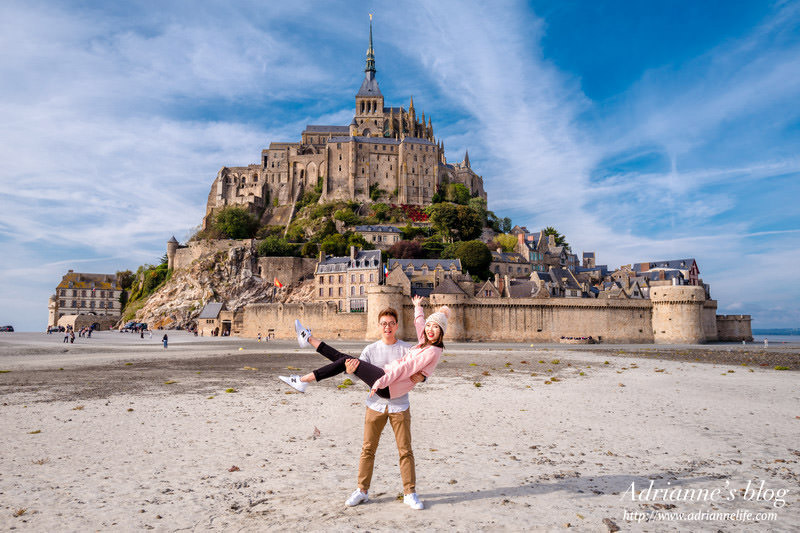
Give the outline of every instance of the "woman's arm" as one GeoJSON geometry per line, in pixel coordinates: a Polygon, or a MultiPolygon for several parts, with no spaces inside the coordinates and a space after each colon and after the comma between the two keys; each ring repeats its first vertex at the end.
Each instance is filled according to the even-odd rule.
{"type": "Polygon", "coordinates": [[[385,374],[373,384],[372,389],[377,389],[387,387],[392,383],[404,377],[410,376],[420,372],[427,367],[433,362],[437,362],[442,352],[441,348],[433,346],[428,346],[418,353],[399,362],[399,364],[395,364],[384,367],[385,374]]]}
{"type": "Polygon", "coordinates": [[[423,344],[425,341],[424,331],[425,327],[425,322],[424,311],[422,307],[422,302],[423,298],[416,294],[412,299],[415,308],[414,321],[418,343],[423,344]]]}

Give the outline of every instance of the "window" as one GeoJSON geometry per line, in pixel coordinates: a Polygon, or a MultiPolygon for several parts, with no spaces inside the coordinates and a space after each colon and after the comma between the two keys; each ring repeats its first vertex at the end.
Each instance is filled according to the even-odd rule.
{"type": "Polygon", "coordinates": [[[60,307],[64,307],[65,306],[65,302],[64,300],[60,300],[59,305],[60,307]]]}
{"type": "Polygon", "coordinates": [[[328,289],[328,296],[333,296],[333,289],[334,288],[330,287],[328,289]]]}
{"type": "Polygon", "coordinates": [[[355,274],[352,274],[351,277],[351,283],[355,283],[355,274]]]}
{"type": "Polygon", "coordinates": [[[322,297],[323,295],[323,290],[324,290],[323,288],[319,288],[319,297],[322,297]]]}
{"type": "Polygon", "coordinates": [[[329,283],[333,283],[333,279],[334,277],[333,275],[329,275],[328,281],[329,283]]]}
{"type": "Polygon", "coordinates": [[[374,273],[370,273],[369,278],[369,280],[371,283],[374,282],[374,273]]]}
{"type": "Polygon", "coordinates": [[[324,284],[324,276],[320,276],[319,278],[319,282],[320,284],[324,284]]]}
{"type": "Polygon", "coordinates": [[[360,274],[359,277],[359,282],[362,283],[364,282],[364,274],[360,274]]]}
{"type": "Polygon", "coordinates": [[[343,289],[344,288],[340,287],[338,289],[338,294],[339,296],[343,296],[343,289]]]}
{"type": "Polygon", "coordinates": [[[355,295],[355,286],[351,286],[351,296],[355,295]]]}
{"type": "Polygon", "coordinates": [[[364,294],[364,287],[362,284],[359,289],[359,294],[362,295],[364,294]]]}
{"type": "Polygon", "coordinates": [[[341,275],[341,273],[338,277],[338,281],[339,283],[343,283],[344,281],[344,275],[341,275]]]}

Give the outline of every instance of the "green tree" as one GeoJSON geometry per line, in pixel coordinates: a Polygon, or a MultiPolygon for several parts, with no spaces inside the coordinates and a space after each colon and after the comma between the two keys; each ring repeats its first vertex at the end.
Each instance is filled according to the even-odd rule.
{"type": "Polygon", "coordinates": [[[134,273],[130,270],[123,271],[117,271],[116,274],[117,279],[122,289],[126,290],[131,288],[135,279],[134,273]]]}
{"type": "Polygon", "coordinates": [[[437,203],[426,208],[426,212],[429,216],[429,220],[436,231],[444,235],[448,241],[452,238],[451,230],[456,226],[458,214],[456,206],[448,202],[437,203]]]}
{"type": "Polygon", "coordinates": [[[471,197],[469,189],[464,185],[460,183],[456,183],[452,184],[448,184],[445,189],[446,193],[446,199],[451,202],[462,205],[467,205],[471,197]]]}
{"type": "Polygon", "coordinates": [[[319,252],[319,246],[315,243],[309,241],[302,246],[301,253],[302,257],[311,257],[309,258],[317,257],[319,252]]]}
{"type": "Polygon", "coordinates": [[[242,239],[251,238],[255,233],[258,227],[258,220],[242,208],[234,206],[228,206],[221,209],[214,218],[214,224],[215,228],[227,237],[231,239],[242,239]]]}
{"type": "Polygon", "coordinates": [[[441,242],[442,241],[435,236],[433,236],[428,238],[422,242],[422,249],[425,258],[434,259],[443,258],[442,253],[445,247],[445,244],[441,242]]]}
{"type": "Polygon", "coordinates": [[[508,234],[501,234],[495,237],[495,241],[501,246],[504,252],[513,252],[518,242],[518,238],[514,235],[508,234]]]}
{"type": "Polygon", "coordinates": [[[348,243],[343,235],[337,233],[335,234],[329,235],[323,239],[320,245],[321,250],[327,255],[342,256],[347,255],[348,249],[348,243]]]}
{"type": "Polygon", "coordinates": [[[565,236],[561,235],[554,227],[548,226],[543,231],[545,235],[553,235],[556,246],[563,246],[569,251],[571,251],[571,248],[569,244],[566,240],[565,236]]]}
{"type": "Polygon", "coordinates": [[[277,257],[293,256],[293,248],[287,241],[280,237],[272,235],[266,238],[258,245],[257,249],[258,255],[264,257],[268,256],[277,257]]]}
{"type": "Polygon", "coordinates": [[[389,206],[384,203],[376,203],[371,206],[371,208],[374,214],[378,221],[383,222],[388,218],[389,210],[389,206]]]}
{"type": "Polygon", "coordinates": [[[437,231],[443,234],[448,241],[453,240],[462,241],[474,239],[480,236],[483,226],[480,215],[465,205],[457,205],[447,202],[429,206],[426,210],[432,225],[437,231]]]}
{"type": "Polygon", "coordinates": [[[512,222],[510,218],[508,217],[504,217],[501,222],[501,228],[503,233],[510,233],[510,232],[512,228],[512,222]]]}
{"type": "Polygon", "coordinates": [[[360,217],[357,216],[352,209],[348,207],[349,208],[340,209],[334,213],[334,218],[343,222],[349,226],[354,226],[360,224],[360,217]]]}
{"type": "Polygon", "coordinates": [[[480,216],[482,223],[484,227],[488,225],[488,213],[486,202],[483,198],[479,197],[474,197],[469,199],[467,205],[480,216]]]}
{"type": "Polygon", "coordinates": [[[482,242],[478,240],[472,240],[453,244],[452,254],[461,261],[462,269],[469,271],[469,273],[481,280],[485,280],[489,278],[490,274],[489,268],[492,258],[491,253],[487,246],[482,242]]]}
{"type": "Polygon", "coordinates": [[[348,246],[355,246],[363,250],[369,250],[374,249],[374,245],[366,240],[364,236],[360,233],[350,233],[347,237],[347,242],[348,246]]]}
{"type": "Polygon", "coordinates": [[[127,304],[129,295],[127,290],[122,290],[119,297],[119,302],[122,310],[124,310],[127,304]]]}
{"type": "Polygon", "coordinates": [[[460,205],[456,207],[457,223],[454,229],[456,240],[465,241],[471,240],[480,236],[483,228],[483,221],[480,215],[465,205],[460,205]]]}
{"type": "Polygon", "coordinates": [[[374,183],[369,186],[369,193],[370,199],[374,202],[376,201],[386,194],[386,190],[380,189],[377,183],[374,183]]]}

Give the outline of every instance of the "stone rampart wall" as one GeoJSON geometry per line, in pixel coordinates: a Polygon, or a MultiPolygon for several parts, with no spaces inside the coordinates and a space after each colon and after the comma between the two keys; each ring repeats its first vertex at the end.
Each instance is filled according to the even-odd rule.
{"type": "Polygon", "coordinates": [[[95,315],[81,314],[79,315],[65,315],[59,318],[58,325],[63,327],[72,326],[76,332],[84,327],[90,326],[95,323],[99,323],[98,331],[106,331],[113,328],[116,323],[119,319],[119,316],[101,316],[95,315]]]}
{"type": "Polygon", "coordinates": [[[192,262],[203,257],[222,251],[226,252],[233,248],[244,246],[250,246],[252,240],[231,240],[215,239],[213,240],[208,240],[192,241],[185,247],[178,248],[176,251],[173,266],[174,270],[184,269],[190,266],[192,262]]]}
{"type": "Polygon", "coordinates": [[[718,335],[718,340],[728,342],[752,341],[751,319],[751,315],[718,315],[716,319],[718,335]]]}
{"type": "MultiPolygon", "coordinates": [[[[652,343],[651,306],[647,300],[627,300],[613,301],[554,299],[520,299],[512,302],[497,300],[478,303],[470,302],[437,302],[436,306],[429,306],[425,309],[426,315],[437,309],[439,304],[446,303],[452,312],[448,327],[447,338],[452,340],[524,342],[558,342],[561,337],[592,337],[603,342],[618,343],[652,343]]],[[[413,306],[406,303],[403,307],[403,339],[414,339],[416,335],[413,319],[413,306]]]]}
{"type": "Polygon", "coordinates": [[[294,320],[299,319],[308,327],[312,328],[314,335],[326,340],[347,339],[363,339],[366,328],[367,317],[365,313],[339,313],[336,304],[326,303],[289,303],[285,304],[276,303],[272,304],[252,304],[245,307],[243,323],[242,336],[254,338],[260,333],[266,336],[272,329],[276,338],[283,339],[295,338],[294,320]]]}
{"type": "Polygon", "coordinates": [[[284,285],[294,283],[306,278],[313,276],[316,266],[317,260],[313,258],[285,257],[260,257],[258,260],[258,270],[254,273],[270,284],[276,279],[284,285]]]}
{"type": "Polygon", "coordinates": [[[706,342],[713,342],[718,340],[717,321],[716,311],[717,311],[717,300],[705,300],[702,310],[702,327],[706,342]]]}

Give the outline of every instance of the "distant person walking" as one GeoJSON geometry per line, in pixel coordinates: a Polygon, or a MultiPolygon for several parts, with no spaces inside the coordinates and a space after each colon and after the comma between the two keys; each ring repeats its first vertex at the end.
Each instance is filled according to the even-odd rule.
{"type": "Polygon", "coordinates": [[[168,347],[168,335],[165,333],[162,339],[162,341],[164,349],[167,349],[168,347]]]}

